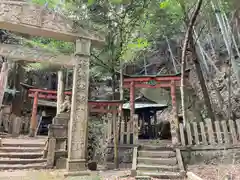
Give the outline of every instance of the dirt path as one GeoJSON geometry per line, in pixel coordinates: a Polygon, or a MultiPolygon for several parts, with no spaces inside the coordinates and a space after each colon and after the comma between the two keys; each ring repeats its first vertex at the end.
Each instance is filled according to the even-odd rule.
{"type": "MultiPolygon", "coordinates": [[[[130,172],[126,170],[113,171],[109,171],[103,172],[104,171],[93,173],[93,175],[88,177],[69,177],[65,178],[64,175],[64,171],[56,170],[43,170],[39,171],[29,170],[20,170],[18,171],[4,171],[0,172],[0,180],[82,180],[80,179],[89,180],[103,180],[101,179],[108,180],[115,180],[119,179],[120,175],[122,177],[129,175],[130,172]]],[[[124,178],[123,180],[126,179],[130,179],[128,178],[124,178]]]]}
{"type": "Polygon", "coordinates": [[[223,179],[227,176],[234,180],[240,180],[240,165],[238,164],[234,164],[232,165],[199,165],[191,166],[187,169],[190,171],[191,171],[200,177],[205,180],[221,180],[223,179]]]}
{"type": "MultiPolygon", "coordinates": [[[[0,180],[135,180],[135,178],[129,176],[130,172],[130,170],[120,170],[116,171],[112,170],[95,172],[92,176],[84,177],[69,177],[65,178],[64,175],[65,170],[43,170],[39,171],[29,170],[21,170],[17,171],[4,171],[0,172],[0,180]]],[[[154,180],[160,180],[158,179],[151,179],[154,180]]]]}

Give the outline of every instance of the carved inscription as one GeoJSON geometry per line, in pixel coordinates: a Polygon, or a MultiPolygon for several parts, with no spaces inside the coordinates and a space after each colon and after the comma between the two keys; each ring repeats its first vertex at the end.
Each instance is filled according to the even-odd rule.
{"type": "Polygon", "coordinates": [[[75,88],[73,91],[72,103],[73,113],[71,113],[72,117],[71,125],[71,152],[70,157],[73,159],[85,159],[86,143],[87,135],[87,131],[88,109],[88,85],[89,75],[88,77],[89,71],[89,61],[88,57],[80,57],[76,54],[76,62],[78,62],[78,64],[74,69],[74,81],[73,88],[75,88]]]}

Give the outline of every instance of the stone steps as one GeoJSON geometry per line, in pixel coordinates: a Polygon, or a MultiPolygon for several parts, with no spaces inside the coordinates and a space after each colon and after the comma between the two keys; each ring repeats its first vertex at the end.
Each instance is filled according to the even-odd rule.
{"type": "Polygon", "coordinates": [[[46,165],[47,161],[46,159],[43,159],[43,153],[46,139],[42,138],[32,138],[24,137],[22,138],[14,138],[2,139],[2,145],[0,148],[0,170],[15,169],[43,169],[47,167],[46,165]]]}
{"type": "Polygon", "coordinates": [[[156,151],[140,150],[139,152],[138,150],[138,155],[141,157],[148,157],[159,158],[163,158],[176,157],[176,153],[173,151],[156,151]]]}
{"type": "Polygon", "coordinates": [[[144,157],[140,157],[137,159],[137,163],[149,164],[156,165],[171,165],[173,166],[177,164],[177,160],[176,157],[168,158],[152,158],[144,157]]]}
{"type": "Polygon", "coordinates": [[[173,151],[173,149],[172,145],[166,145],[164,144],[158,145],[146,144],[148,145],[144,145],[140,147],[140,150],[149,151],[173,151]]]}
{"type": "Polygon", "coordinates": [[[137,171],[138,176],[142,176],[144,177],[148,176],[156,178],[167,179],[178,179],[183,178],[183,175],[181,173],[177,172],[151,172],[141,171],[137,171]]]}
{"type": "Polygon", "coordinates": [[[25,143],[27,144],[19,143],[2,143],[2,147],[28,147],[26,148],[30,147],[28,148],[36,147],[40,147],[44,148],[45,144],[41,143],[25,143]]]}
{"type": "Polygon", "coordinates": [[[180,172],[176,156],[176,151],[173,147],[168,141],[165,141],[161,144],[152,144],[147,142],[139,147],[137,158],[136,172],[135,173],[137,176],[136,175],[136,179],[150,179],[151,177],[155,178],[164,179],[184,179],[184,174],[180,172]]]}
{"type": "Polygon", "coordinates": [[[165,171],[175,172],[179,171],[179,169],[177,165],[172,166],[166,165],[157,165],[141,164],[137,164],[137,169],[143,171],[154,171],[158,172],[165,171]]]}
{"type": "Polygon", "coordinates": [[[41,169],[45,169],[47,168],[46,163],[34,163],[32,164],[0,164],[0,170],[9,170],[9,169],[13,170],[17,170],[30,169],[40,170],[41,169]]]}
{"type": "Polygon", "coordinates": [[[27,159],[33,159],[40,158],[44,155],[43,154],[42,152],[6,152],[4,153],[0,152],[0,158],[12,158],[27,159]]]}
{"type": "Polygon", "coordinates": [[[40,158],[42,159],[26,159],[10,158],[0,158],[0,164],[2,165],[6,164],[4,165],[15,164],[22,164],[24,165],[38,163],[44,163],[48,160],[44,159],[40,158]]]}
{"type": "Polygon", "coordinates": [[[10,152],[8,153],[15,152],[42,152],[43,148],[41,147],[28,147],[30,148],[22,147],[0,147],[0,153],[5,152],[10,152]]]}

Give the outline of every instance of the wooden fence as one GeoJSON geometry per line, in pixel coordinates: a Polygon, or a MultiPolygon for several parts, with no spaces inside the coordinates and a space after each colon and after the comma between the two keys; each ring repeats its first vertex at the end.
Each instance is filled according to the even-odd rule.
{"type": "Polygon", "coordinates": [[[186,123],[185,128],[183,124],[179,124],[180,142],[182,147],[183,146],[190,146],[207,145],[228,144],[236,144],[240,142],[240,120],[232,121],[234,120],[221,121],[217,121],[213,122],[209,119],[208,119],[204,122],[198,122],[186,123]]]}
{"type": "MultiPolygon", "coordinates": [[[[121,144],[119,145],[124,144],[137,144],[138,136],[138,115],[134,115],[134,120],[132,121],[123,120],[118,126],[120,126],[119,142],[121,144]]],[[[109,115],[104,118],[104,124],[105,129],[104,131],[105,133],[104,138],[109,141],[113,136],[113,119],[111,115],[109,115]]]]}

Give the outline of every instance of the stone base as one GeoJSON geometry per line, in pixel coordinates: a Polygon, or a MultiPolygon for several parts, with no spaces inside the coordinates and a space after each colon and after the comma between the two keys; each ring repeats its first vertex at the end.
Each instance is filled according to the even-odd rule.
{"type": "Polygon", "coordinates": [[[137,176],[137,171],[135,170],[131,170],[131,176],[133,177],[137,176]]]}
{"type": "Polygon", "coordinates": [[[29,136],[30,137],[35,137],[35,129],[30,129],[29,136]]]}
{"type": "Polygon", "coordinates": [[[67,161],[66,168],[68,172],[73,172],[86,171],[87,169],[86,165],[86,161],[85,159],[81,159],[73,160],[67,159],[67,161]]]}
{"type": "Polygon", "coordinates": [[[61,157],[57,159],[56,162],[56,169],[66,169],[66,166],[67,160],[68,159],[64,158],[61,157]]]}
{"type": "Polygon", "coordinates": [[[87,171],[83,171],[69,172],[65,172],[64,175],[65,177],[74,176],[90,176],[91,174],[91,172],[86,170],[87,171]]]}

